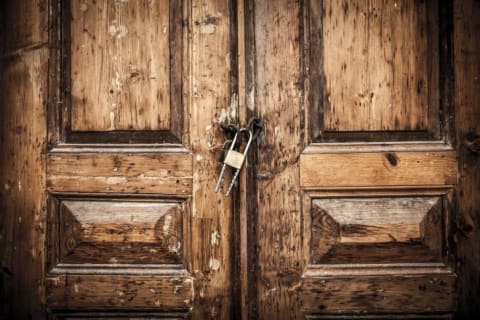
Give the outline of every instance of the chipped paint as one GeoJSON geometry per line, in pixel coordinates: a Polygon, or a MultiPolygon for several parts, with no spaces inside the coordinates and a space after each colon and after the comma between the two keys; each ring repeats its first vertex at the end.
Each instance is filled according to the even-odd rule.
{"type": "Polygon", "coordinates": [[[110,185],[113,185],[120,184],[128,182],[128,179],[125,177],[107,177],[105,180],[106,183],[110,185]]]}
{"type": "Polygon", "coordinates": [[[225,56],[225,60],[226,66],[228,70],[231,70],[231,55],[229,51],[225,56]]]}
{"type": "Polygon", "coordinates": [[[226,108],[223,108],[220,113],[220,115],[218,118],[218,123],[227,124],[236,122],[237,118],[238,104],[238,98],[237,94],[234,93],[231,97],[230,101],[230,105],[226,108]]]}
{"type": "MultiPolygon", "coordinates": [[[[120,75],[118,71],[115,71],[115,77],[111,79],[111,84],[114,90],[118,92],[122,91],[123,87],[123,83],[121,79],[120,75]]],[[[113,105],[112,106],[113,108],[113,105]]],[[[115,106],[116,108],[116,105],[115,106]]]]}
{"type": "Polygon", "coordinates": [[[181,242],[177,242],[177,243],[173,245],[169,245],[168,248],[169,252],[173,253],[178,255],[180,253],[181,247],[181,242]]]}
{"type": "Polygon", "coordinates": [[[88,10],[88,5],[85,3],[81,3],[80,6],[80,11],[85,12],[88,10]]]}
{"type": "Polygon", "coordinates": [[[74,285],[74,292],[77,293],[79,292],[79,286],[76,282],[74,285]]]}
{"type": "Polygon", "coordinates": [[[219,260],[214,258],[210,258],[209,262],[209,266],[212,271],[218,271],[220,268],[220,262],[219,260]]]}
{"type": "Polygon", "coordinates": [[[211,235],[210,243],[212,248],[219,245],[220,233],[216,230],[212,232],[211,235]]]}
{"type": "Polygon", "coordinates": [[[128,33],[128,29],[127,26],[123,25],[116,25],[116,20],[113,20],[109,26],[108,29],[108,33],[111,34],[109,35],[118,39],[125,37],[128,33]]]}
{"type": "Polygon", "coordinates": [[[7,183],[4,184],[4,189],[7,191],[11,189],[11,186],[7,183]]]}
{"type": "Polygon", "coordinates": [[[215,146],[215,140],[216,140],[214,132],[212,125],[208,125],[206,128],[206,132],[205,134],[207,146],[210,150],[211,149],[215,146]]]}
{"type": "Polygon", "coordinates": [[[110,113],[110,125],[109,130],[115,130],[115,113],[116,112],[112,111],[110,113]]]}
{"type": "Polygon", "coordinates": [[[212,34],[214,33],[216,29],[215,30],[215,25],[211,24],[202,24],[200,27],[200,33],[205,34],[212,34]]]}
{"type": "Polygon", "coordinates": [[[164,223],[162,228],[163,230],[164,235],[167,236],[169,233],[170,228],[172,220],[172,218],[171,214],[166,214],[164,219],[164,223]]]}
{"type": "Polygon", "coordinates": [[[109,259],[109,263],[113,263],[114,264],[118,263],[118,260],[114,257],[113,257],[109,259]]]}

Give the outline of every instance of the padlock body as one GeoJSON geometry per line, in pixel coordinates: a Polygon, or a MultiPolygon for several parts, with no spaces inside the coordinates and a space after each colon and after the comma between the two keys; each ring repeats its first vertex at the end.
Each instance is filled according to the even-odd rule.
{"type": "Polygon", "coordinates": [[[241,153],[234,150],[229,150],[226,155],[224,161],[225,164],[236,169],[240,169],[242,165],[245,158],[244,154],[241,153]]]}

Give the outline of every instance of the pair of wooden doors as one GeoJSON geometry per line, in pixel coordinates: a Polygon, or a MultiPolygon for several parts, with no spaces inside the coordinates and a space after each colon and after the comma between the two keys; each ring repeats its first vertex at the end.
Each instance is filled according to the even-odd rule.
{"type": "Polygon", "coordinates": [[[438,1],[315,1],[141,0],[53,1],[50,64],[49,150],[47,157],[48,225],[47,236],[46,305],[52,317],[60,319],[91,318],[264,318],[416,318],[448,318],[455,308],[455,277],[451,255],[452,190],[457,180],[456,155],[451,145],[451,133],[450,6],[438,1]],[[263,120],[265,128],[249,155],[233,197],[213,192],[220,168],[217,156],[223,144],[222,123],[244,123],[253,115],[263,120]]]}

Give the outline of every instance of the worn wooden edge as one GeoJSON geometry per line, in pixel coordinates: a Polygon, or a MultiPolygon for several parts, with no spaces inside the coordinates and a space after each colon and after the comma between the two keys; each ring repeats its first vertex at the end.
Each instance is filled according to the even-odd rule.
{"type": "Polygon", "coordinates": [[[168,275],[125,275],[113,277],[106,275],[50,275],[46,277],[47,294],[46,298],[47,304],[51,310],[59,309],[80,310],[100,310],[111,309],[115,310],[156,309],[161,308],[165,310],[189,310],[192,304],[193,296],[193,277],[173,273],[168,275]]]}
{"type": "Polygon", "coordinates": [[[425,141],[381,142],[357,142],[335,143],[336,142],[328,143],[311,143],[303,150],[302,154],[333,153],[367,152],[382,152],[417,151],[450,151],[455,150],[451,144],[441,141],[425,141]]]}
{"type": "Polygon", "coordinates": [[[386,275],[327,277],[307,277],[303,279],[302,292],[303,310],[309,314],[362,314],[371,313],[375,314],[382,313],[405,313],[446,313],[455,311],[455,288],[456,276],[452,274],[437,274],[419,275],[412,274],[408,275],[386,275]]]}
{"type": "Polygon", "coordinates": [[[305,319],[322,319],[326,320],[347,319],[366,319],[370,320],[377,319],[379,320],[408,319],[416,320],[421,319],[433,319],[437,320],[444,319],[452,319],[453,313],[443,313],[423,314],[419,313],[403,314],[393,314],[395,313],[387,314],[380,314],[372,315],[374,314],[364,315],[352,314],[332,315],[334,314],[324,315],[319,314],[313,315],[306,315],[305,319]]]}
{"type": "Polygon", "coordinates": [[[114,311],[94,311],[86,312],[82,311],[72,312],[59,311],[57,310],[49,314],[47,319],[52,320],[61,320],[80,319],[80,320],[93,319],[152,319],[150,320],[159,319],[179,320],[182,319],[190,319],[188,311],[177,311],[161,312],[153,310],[149,311],[126,311],[122,312],[114,311]]]}
{"type": "Polygon", "coordinates": [[[48,271],[49,276],[72,274],[97,275],[156,275],[161,276],[165,275],[174,276],[190,276],[191,274],[186,270],[184,266],[180,264],[153,264],[149,265],[143,264],[83,264],[70,264],[60,263],[48,271]]]}
{"type": "Polygon", "coordinates": [[[310,198],[330,198],[359,197],[357,198],[366,197],[393,197],[416,196],[442,196],[447,194],[452,191],[452,186],[448,185],[442,186],[432,186],[410,187],[399,186],[357,187],[352,188],[338,187],[329,187],[314,189],[304,190],[304,196],[310,198]]]}
{"type": "Polygon", "coordinates": [[[393,186],[431,186],[454,185],[458,182],[456,155],[454,151],[439,151],[417,152],[403,151],[401,152],[335,153],[301,154],[300,159],[300,184],[303,188],[312,189],[326,187],[370,187],[393,186]]]}
{"type": "Polygon", "coordinates": [[[330,277],[359,276],[382,275],[398,275],[445,274],[454,275],[454,270],[449,266],[443,263],[389,263],[361,264],[357,264],[340,264],[318,265],[309,265],[302,275],[302,278],[330,277]]]}
{"type": "Polygon", "coordinates": [[[128,153],[157,153],[161,154],[178,153],[190,153],[192,151],[179,144],[103,144],[69,144],[65,143],[63,144],[58,144],[49,150],[50,154],[70,153],[74,154],[77,153],[128,153]]]}

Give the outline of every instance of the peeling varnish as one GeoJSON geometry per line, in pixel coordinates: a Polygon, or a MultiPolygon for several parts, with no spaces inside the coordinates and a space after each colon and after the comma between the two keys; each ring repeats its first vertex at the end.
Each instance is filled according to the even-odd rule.
{"type": "Polygon", "coordinates": [[[205,34],[213,34],[215,31],[215,26],[211,24],[205,24],[207,25],[202,24],[200,27],[200,33],[205,34]]]}
{"type": "Polygon", "coordinates": [[[127,181],[129,180],[125,177],[107,177],[106,179],[105,177],[105,182],[110,185],[115,185],[125,183],[129,182],[127,181]]]}
{"type": "Polygon", "coordinates": [[[211,233],[211,237],[210,242],[212,249],[216,246],[220,245],[219,244],[220,235],[217,230],[216,230],[211,233]]]}
{"type": "Polygon", "coordinates": [[[169,252],[173,253],[178,255],[180,253],[181,247],[181,242],[178,242],[174,245],[169,245],[168,248],[169,252]]]}
{"type": "Polygon", "coordinates": [[[116,25],[116,20],[113,20],[111,24],[108,28],[108,33],[113,37],[119,39],[124,37],[128,34],[128,30],[127,26],[123,25],[116,25]]]}
{"type": "Polygon", "coordinates": [[[168,236],[171,224],[172,218],[171,214],[166,214],[164,219],[164,223],[162,228],[165,236],[168,236]]]}
{"type": "Polygon", "coordinates": [[[238,97],[236,93],[234,93],[231,97],[230,101],[230,105],[226,108],[224,108],[220,111],[220,115],[218,118],[218,123],[227,124],[233,123],[236,122],[237,117],[238,105],[238,97]]]}
{"type": "Polygon", "coordinates": [[[207,147],[210,149],[214,148],[215,144],[215,136],[214,131],[212,125],[208,125],[206,128],[205,136],[206,138],[207,147]]]}
{"type": "Polygon", "coordinates": [[[220,268],[220,261],[217,259],[212,257],[211,259],[210,257],[209,264],[209,268],[213,271],[218,271],[220,268]]]}

